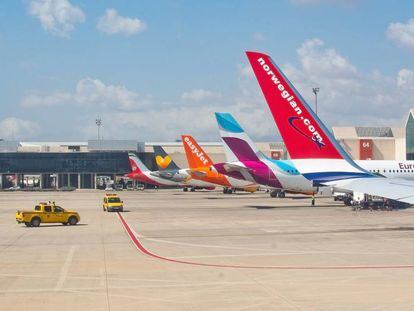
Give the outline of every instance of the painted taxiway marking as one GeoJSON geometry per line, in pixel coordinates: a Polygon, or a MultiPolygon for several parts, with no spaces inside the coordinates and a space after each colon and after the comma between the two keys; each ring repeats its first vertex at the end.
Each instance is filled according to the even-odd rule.
{"type": "MultiPolygon", "coordinates": [[[[191,247],[208,248],[213,248],[229,250],[241,250],[245,251],[262,252],[260,253],[237,255],[228,255],[234,257],[253,256],[257,256],[261,254],[266,254],[274,256],[301,255],[325,254],[340,255],[355,255],[355,252],[351,251],[323,251],[325,250],[317,251],[316,250],[310,251],[302,251],[286,249],[277,249],[278,254],[268,252],[272,250],[267,249],[257,248],[239,247],[228,245],[219,245],[203,244],[184,242],[173,241],[156,238],[151,238],[138,234],[131,228],[131,231],[138,237],[142,240],[166,244],[171,244],[175,245],[191,247]]],[[[362,253],[358,253],[358,255],[407,255],[406,253],[398,252],[364,252],[362,253]]],[[[188,257],[173,257],[174,259],[181,258],[194,258],[198,257],[201,258],[205,256],[190,256],[188,257]]],[[[221,257],[219,255],[211,257],[221,257]]]]}
{"type": "Polygon", "coordinates": [[[286,265],[264,266],[257,266],[221,264],[213,264],[191,261],[180,260],[155,254],[144,247],[139,238],[141,238],[129,225],[121,214],[118,212],[117,214],[127,234],[136,248],[142,253],[150,257],[169,262],[196,266],[241,269],[264,269],[287,270],[345,270],[390,269],[410,269],[414,268],[414,265],[359,265],[327,266],[329,265],[321,266],[290,266],[286,265]]]}
{"type": "Polygon", "coordinates": [[[55,287],[55,291],[57,291],[61,290],[64,283],[66,279],[68,272],[70,266],[72,262],[74,253],[76,249],[76,245],[72,245],[69,250],[64,263],[60,272],[60,275],[57,283],[55,287]]]}

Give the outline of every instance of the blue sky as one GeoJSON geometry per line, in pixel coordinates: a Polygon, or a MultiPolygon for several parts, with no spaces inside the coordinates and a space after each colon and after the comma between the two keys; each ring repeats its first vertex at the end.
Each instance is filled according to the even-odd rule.
{"type": "Polygon", "coordinates": [[[224,1],[149,1],[7,0],[0,3],[0,88],[2,96],[0,115],[0,138],[38,140],[84,140],[96,137],[94,121],[97,116],[103,118],[103,138],[151,140],[174,140],[184,133],[192,134],[201,140],[218,140],[218,135],[213,114],[217,110],[231,112],[257,140],[277,139],[277,132],[266,105],[250,72],[244,54],[244,50],[257,50],[269,53],[308,100],[312,102],[311,86],[320,86],[320,113],[328,125],[380,125],[401,126],[411,104],[414,93],[413,55],[414,51],[414,1],[398,1],[397,5],[389,1],[338,0],[224,1]]]}

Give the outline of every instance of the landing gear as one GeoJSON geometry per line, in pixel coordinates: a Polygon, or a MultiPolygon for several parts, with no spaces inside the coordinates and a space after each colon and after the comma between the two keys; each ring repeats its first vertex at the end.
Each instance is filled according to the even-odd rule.
{"type": "Polygon", "coordinates": [[[233,192],[234,191],[230,188],[223,188],[223,193],[226,194],[232,194],[233,192]]]}
{"type": "Polygon", "coordinates": [[[191,192],[195,192],[196,189],[193,187],[190,189],[191,192]]]}
{"type": "Polygon", "coordinates": [[[353,199],[351,195],[347,194],[346,195],[343,200],[343,201],[346,206],[352,206],[353,204],[353,199]]]}
{"type": "Polygon", "coordinates": [[[285,198],[285,192],[282,190],[274,190],[270,192],[270,196],[273,198],[285,198]]]}
{"type": "Polygon", "coordinates": [[[185,186],[183,189],[183,192],[187,192],[188,190],[187,186],[186,188],[185,186]]]}

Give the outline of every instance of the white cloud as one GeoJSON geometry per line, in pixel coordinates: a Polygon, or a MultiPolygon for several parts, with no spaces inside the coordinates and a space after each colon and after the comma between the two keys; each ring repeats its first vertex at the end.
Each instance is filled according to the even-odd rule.
{"type": "Polygon", "coordinates": [[[101,80],[89,78],[78,80],[74,92],[56,92],[49,94],[30,94],[23,99],[20,104],[23,107],[31,108],[38,107],[47,107],[68,104],[75,104],[89,106],[100,106],[111,107],[123,110],[139,110],[149,105],[151,101],[149,96],[141,96],[137,93],[129,90],[124,86],[120,85],[105,85],[101,80]]]}
{"type": "Polygon", "coordinates": [[[405,46],[409,48],[414,49],[414,19],[412,18],[407,21],[407,23],[391,23],[388,27],[386,33],[389,39],[393,40],[394,41],[403,46],[405,46]]]}
{"type": "Polygon", "coordinates": [[[196,90],[187,91],[183,93],[182,92],[181,98],[184,100],[194,102],[199,102],[207,100],[216,99],[220,97],[220,94],[207,90],[201,89],[194,89],[196,90]]]}
{"type": "Polygon", "coordinates": [[[88,78],[80,80],[77,84],[74,97],[77,103],[88,105],[103,105],[124,110],[139,110],[149,105],[151,101],[149,96],[141,96],[137,93],[129,90],[124,86],[120,85],[105,85],[102,81],[95,79],[88,78]]]}
{"type": "Polygon", "coordinates": [[[40,22],[44,30],[58,36],[65,37],[69,37],[69,33],[74,30],[75,24],[84,22],[85,16],[84,12],[77,6],[72,5],[68,0],[32,0],[29,4],[29,14],[39,19],[40,22]]]}
{"type": "Polygon", "coordinates": [[[118,34],[122,34],[127,36],[135,34],[144,30],[146,26],[144,22],[137,18],[132,18],[120,16],[115,9],[107,9],[104,15],[98,20],[97,27],[100,31],[110,35],[118,34]]]}
{"type": "Polygon", "coordinates": [[[34,107],[47,107],[54,106],[66,103],[70,101],[71,99],[71,94],[67,93],[59,92],[55,92],[57,93],[47,94],[30,94],[23,99],[20,105],[23,107],[29,108],[34,107]]]}
{"type": "Polygon", "coordinates": [[[307,73],[311,74],[317,72],[331,77],[338,76],[344,77],[354,75],[357,71],[355,67],[351,64],[342,56],[333,49],[325,49],[324,42],[317,38],[305,41],[297,51],[300,60],[303,68],[307,73]]]}
{"type": "MultiPolygon", "coordinates": [[[[198,139],[218,139],[218,132],[213,112],[231,112],[251,136],[257,141],[277,140],[277,129],[257,83],[252,77],[250,66],[239,66],[238,87],[224,95],[205,89],[195,89],[184,92],[177,98],[171,98],[168,102],[160,101],[148,95],[142,95],[122,85],[106,84],[101,80],[88,78],[78,81],[71,93],[57,92],[47,95],[43,95],[48,105],[70,103],[76,105],[74,112],[75,117],[69,118],[72,137],[87,139],[96,136],[96,128],[93,121],[98,114],[103,120],[102,134],[104,138],[152,140],[174,140],[184,133],[192,134],[198,139]]],[[[289,79],[313,108],[314,101],[313,87],[320,87],[318,113],[328,126],[402,126],[404,118],[411,107],[414,94],[414,72],[408,68],[402,69],[394,75],[384,75],[377,71],[365,72],[357,67],[337,50],[328,47],[319,39],[312,39],[304,42],[297,50],[297,63],[278,64],[289,79]]],[[[29,96],[22,103],[32,102],[26,107],[42,106],[42,98],[29,96]]]]}
{"type": "Polygon", "coordinates": [[[28,138],[33,137],[39,133],[40,127],[37,123],[27,120],[11,117],[0,120],[0,138],[5,139],[17,139],[28,138]]]}
{"type": "Polygon", "coordinates": [[[398,73],[397,79],[397,83],[398,87],[403,88],[414,90],[414,72],[410,70],[406,69],[401,69],[398,73]]]}
{"type": "Polygon", "coordinates": [[[412,105],[411,99],[414,95],[413,88],[413,74],[410,70],[404,69],[399,72],[397,77],[384,75],[376,71],[370,73],[361,71],[334,49],[326,48],[324,42],[318,39],[313,39],[304,42],[297,51],[300,67],[289,64],[283,66],[284,72],[312,107],[314,106],[314,95],[311,87],[321,87],[318,95],[319,111],[322,117],[330,126],[357,125],[402,126],[402,120],[412,105]]]}

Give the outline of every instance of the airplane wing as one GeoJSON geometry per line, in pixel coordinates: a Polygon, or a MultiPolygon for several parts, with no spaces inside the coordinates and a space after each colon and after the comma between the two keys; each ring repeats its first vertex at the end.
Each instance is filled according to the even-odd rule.
{"type": "Polygon", "coordinates": [[[246,180],[256,183],[256,182],[250,173],[250,169],[244,166],[233,163],[225,163],[223,166],[226,171],[229,172],[239,172],[244,178],[246,180]]]}
{"type": "Polygon", "coordinates": [[[194,169],[188,169],[186,170],[188,174],[193,174],[198,177],[205,177],[207,173],[205,171],[194,169]]]}
{"type": "Polygon", "coordinates": [[[414,181],[395,178],[355,178],[351,179],[347,179],[327,182],[323,184],[346,190],[364,193],[371,195],[382,197],[407,203],[414,204],[414,181]]]}

